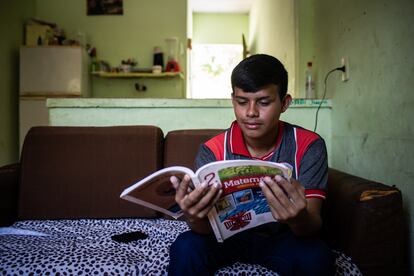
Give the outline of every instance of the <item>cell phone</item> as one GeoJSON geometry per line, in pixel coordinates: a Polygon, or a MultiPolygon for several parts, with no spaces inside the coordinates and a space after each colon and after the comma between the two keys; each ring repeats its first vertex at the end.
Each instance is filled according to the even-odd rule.
{"type": "Polygon", "coordinates": [[[134,232],[130,232],[119,234],[114,235],[110,238],[113,240],[117,242],[126,243],[139,240],[145,239],[149,236],[145,233],[140,231],[132,231],[134,232]]]}

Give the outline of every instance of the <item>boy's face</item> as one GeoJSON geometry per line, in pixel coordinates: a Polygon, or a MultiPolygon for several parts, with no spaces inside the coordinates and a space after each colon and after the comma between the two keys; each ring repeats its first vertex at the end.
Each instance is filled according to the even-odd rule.
{"type": "Polygon", "coordinates": [[[291,96],[287,94],[283,100],[280,99],[278,86],[271,84],[258,91],[247,93],[236,86],[232,95],[232,101],[235,114],[237,121],[241,128],[245,139],[275,139],[278,131],[278,125],[280,114],[288,108],[291,100],[291,96]]]}

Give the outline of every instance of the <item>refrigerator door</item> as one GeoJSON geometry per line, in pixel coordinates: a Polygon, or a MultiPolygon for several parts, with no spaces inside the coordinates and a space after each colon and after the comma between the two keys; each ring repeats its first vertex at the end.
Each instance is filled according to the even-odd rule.
{"type": "Polygon", "coordinates": [[[82,47],[64,46],[47,46],[33,47],[28,46],[20,48],[20,96],[43,96],[47,97],[60,96],[88,96],[89,91],[88,86],[88,61],[86,52],[82,47]]]}

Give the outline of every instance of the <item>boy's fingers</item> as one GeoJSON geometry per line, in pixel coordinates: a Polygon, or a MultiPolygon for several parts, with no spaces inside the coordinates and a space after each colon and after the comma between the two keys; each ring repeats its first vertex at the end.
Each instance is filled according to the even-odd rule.
{"type": "MultiPolygon", "coordinates": [[[[176,189],[176,199],[180,199],[184,198],[184,197],[187,193],[188,188],[190,180],[190,177],[187,175],[185,175],[182,181],[179,183],[177,188],[176,189]]],[[[176,184],[178,182],[178,178],[175,177],[177,181],[176,180],[176,184]]],[[[174,182],[172,182],[173,184],[174,186],[174,182]]]]}
{"type": "Polygon", "coordinates": [[[195,207],[197,208],[198,217],[200,218],[205,217],[212,208],[222,194],[222,190],[218,187],[211,187],[207,193],[201,199],[197,204],[195,207]]]}
{"type": "Polygon", "coordinates": [[[205,194],[207,189],[207,184],[208,183],[204,182],[202,184],[186,196],[185,200],[183,202],[187,208],[191,207],[194,205],[198,204],[205,194]]]}
{"type": "Polygon", "coordinates": [[[262,180],[259,184],[265,196],[271,210],[273,216],[276,220],[280,220],[281,216],[281,212],[282,208],[281,209],[281,204],[274,194],[270,187],[263,181],[262,180]]]}
{"type": "Polygon", "coordinates": [[[277,182],[287,194],[289,199],[292,203],[297,203],[301,201],[305,200],[305,195],[304,188],[300,183],[300,182],[292,178],[290,181],[278,179],[274,178],[277,182]]]}
{"type": "MultiPolygon", "coordinates": [[[[278,185],[283,185],[274,181],[269,177],[266,177],[263,179],[264,187],[261,189],[265,188],[264,192],[269,205],[273,206],[275,210],[277,210],[279,216],[283,216],[286,212],[286,211],[291,209],[293,203],[291,199],[291,195],[286,192],[283,188],[278,185]]],[[[285,182],[289,183],[286,179],[285,182]]],[[[283,181],[280,179],[276,179],[281,181],[283,181]]]]}
{"type": "Polygon", "coordinates": [[[215,203],[217,195],[218,197],[220,193],[221,195],[221,189],[217,186],[211,186],[206,194],[202,196],[199,200],[198,206],[200,210],[202,210],[209,206],[211,206],[215,203]]]}
{"type": "Polygon", "coordinates": [[[170,179],[170,181],[175,189],[177,189],[179,185],[179,181],[177,177],[175,176],[171,176],[170,179]]]}
{"type": "Polygon", "coordinates": [[[259,182],[259,186],[260,186],[267,200],[270,205],[275,206],[280,205],[280,203],[278,201],[274,191],[273,191],[272,187],[265,182],[268,179],[264,179],[264,180],[259,182]]]}
{"type": "Polygon", "coordinates": [[[210,211],[213,207],[214,209],[214,205],[220,197],[223,192],[224,191],[220,189],[216,194],[211,202],[209,203],[208,208],[205,208],[202,213],[202,217],[207,216],[207,215],[210,211]]]}

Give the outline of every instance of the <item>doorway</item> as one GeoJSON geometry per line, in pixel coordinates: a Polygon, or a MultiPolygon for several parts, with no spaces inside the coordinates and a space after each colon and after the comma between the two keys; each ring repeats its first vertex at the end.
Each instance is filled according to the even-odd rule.
{"type": "Polygon", "coordinates": [[[249,13],[251,5],[251,0],[242,1],[238,0],[236,1],[228,0],[212,1],[190,0],[189,5],[188,35],[191,39],[191,44],[188,51],[188,62],[187,97],[197,99],[230,99],[232,90],[230,78],[232,70],[243,58],[243,41],[242,37],[248,37],[249,29],[249,13]]]}

